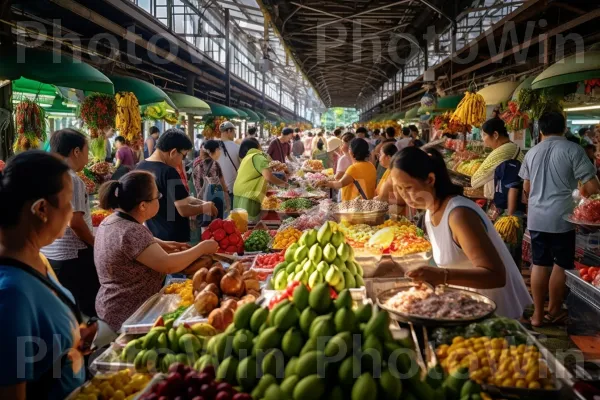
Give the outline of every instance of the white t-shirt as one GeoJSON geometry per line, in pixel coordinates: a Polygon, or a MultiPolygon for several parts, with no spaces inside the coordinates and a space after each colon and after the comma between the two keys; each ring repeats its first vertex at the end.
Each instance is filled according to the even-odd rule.
{"type": "Polygon", "coordinates": [[[232,194],[234,185],[237,175],[237,171],[240,165],[239,152],[239,146],[232,141],[221,141],[221,154],[218,160],[218,162],[221,168],[228,191],[232,194]],[[225,154],[225,149],[229,155],[225,154]]]}
{"type": "Polygon", "coordinates": [[[397,145],[399,151],[409,146],[410,144],[413,140],[411,137],[404,137],[398,140],[396,145],[397,145]]]}

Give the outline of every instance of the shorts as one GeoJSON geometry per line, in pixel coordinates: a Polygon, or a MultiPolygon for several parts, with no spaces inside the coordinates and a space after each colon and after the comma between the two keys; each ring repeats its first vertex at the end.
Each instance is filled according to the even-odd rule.
{"type": "Polygon", "coordinates": [[[574,269],[574,262],[576,243],[576,230],[562,233],[551,233],[534,231],[530,231],[532,254],[532,264],[538,266],[551,267],[555,264],[564,269],[569,270],[574,269]]]}

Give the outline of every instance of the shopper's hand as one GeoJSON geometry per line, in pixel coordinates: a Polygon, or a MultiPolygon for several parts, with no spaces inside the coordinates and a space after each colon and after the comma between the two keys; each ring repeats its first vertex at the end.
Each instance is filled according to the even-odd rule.
{"type": "Polygon", "coordinates": [[[97,333],[98,329],[98,323],[97,321],[89,325],[85,324],[85,323],[80,325],[80,340],[78,344],[78,349],[83,355],[87,355],[91,353],[92,345],[97,333]]]}
{"type": "Polygon", "coordinates": [[[204,215],[216,216],[218,213],[218,211],[216,207],[213,202],[205,202],[202,207],[202,211],[204,215]]]}
{"type": "Polygon", "coordinates": [[[445,282],[445,277],[446,273],[443,268],[434,267],[428,266],[423,266],[407,272],[406,276],[416,281],[422,282],[426,282],[434,286],[443,285],[445,282]]]}
{"type": "Polygon", "coordinates": [[[197,245],[197,248],[201,250],[203,254],[215,254],[218,250],[219,246],[217,242],[212,239],[207,240],[203,241],[197,245]]]}
{"type": "Polygon", "coordinates": [[[182,243],[171,241],[164,241],[159,243],[165,252],[169,253],[173,253],[186,250],[190,248],[190,246],[186,243],[182,243]]]}

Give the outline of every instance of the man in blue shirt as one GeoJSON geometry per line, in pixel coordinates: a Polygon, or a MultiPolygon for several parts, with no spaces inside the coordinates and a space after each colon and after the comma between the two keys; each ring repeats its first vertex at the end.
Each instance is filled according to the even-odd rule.
{"type": "Polygon", "coordinates": [[[562,308],[565,295],[565,269],[573,269],[576,238],[575,227],[563,218],[573,213],[574,207],[572,193],[581,181],[583,191],[588,195],[600,193],[600,185],[596,176],[596,169],[589,160],[581,146],[567,140],[564,136],[566,125],[565,117],[559,112],[550,112],[542,115],[539,121],[539,125],[543,140],[526,154],[519,175],[524,180],[523,189],[528,202],[528,228],[530,232],[532,252],[532,264],[531,285],[535,308],[531,321],[532,326],[537,327],[547,323],[558,323],[564,320],[568,314],[562,308]],[[545,300],[549,293],[548,313],[544,312],[545,300]]]}

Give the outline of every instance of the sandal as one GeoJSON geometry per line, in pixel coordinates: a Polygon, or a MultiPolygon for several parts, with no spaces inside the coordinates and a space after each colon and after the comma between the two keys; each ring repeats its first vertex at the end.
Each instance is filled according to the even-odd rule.
{"type": "Polygon", "coordinates": [[[548,314],[552,319],[551,324],[554,325],[564,325],[568,324],[569,320],[569,318],[568,311],[564,310],[560,312],[558,316],[553,317],[549,314],[548,314]]]}

